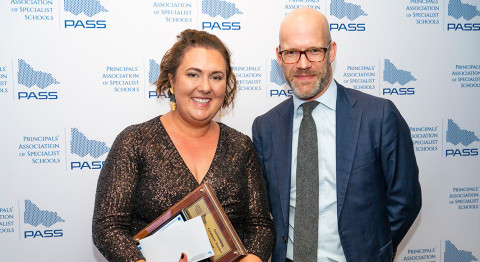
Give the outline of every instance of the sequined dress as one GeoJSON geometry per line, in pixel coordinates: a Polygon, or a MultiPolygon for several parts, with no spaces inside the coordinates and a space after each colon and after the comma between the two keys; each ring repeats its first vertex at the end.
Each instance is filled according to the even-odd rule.
{"type": "MultiPolygon", "coordinates": [[[[136,261],[144,258],[131,237],[185,196],[199,185],[179,154],[161,122],[159,116],[144,123],[128,127],[120,133],[114,142],[99,176],[96,195],[92,230],[94,243],[108,261],[136,261]]],[[[256,255],[264,261],[268,260],[273,248],[275,233],[268,209],[265,187],[257,154],[249,137],[219,122],[220,132],[218,145],[212,162],[203,180],[210,182],[221,204],[248,252],[256,255]]]]}

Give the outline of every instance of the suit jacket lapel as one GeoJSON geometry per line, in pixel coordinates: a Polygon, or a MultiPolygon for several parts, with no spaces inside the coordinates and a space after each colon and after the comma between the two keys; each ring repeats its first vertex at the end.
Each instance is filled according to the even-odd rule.
{"type": "Polygon", "coordinates": [[[336,155],[337,207],[337,217],[340,218],[348,184],[351,172],[359,135],[360,125],[362,117],[362,113],[355,108],[356,99],[346,93],[345,87],[337,83],[338,90],[337,94],[336,115],[336,155]]]}
{"type": "Polygon", "coordinates": [[[277,111],[277,117],[272,124],[272,138],[274,151],[276,172],[278,176],[277,182],[279,191],[278,194],[280,201],[285,225],[288,227],[290,190],[291,180],[291,168],[292,140],[293,118],[293,99],[289,98],[284,105],[284,106],[277,111]]]}

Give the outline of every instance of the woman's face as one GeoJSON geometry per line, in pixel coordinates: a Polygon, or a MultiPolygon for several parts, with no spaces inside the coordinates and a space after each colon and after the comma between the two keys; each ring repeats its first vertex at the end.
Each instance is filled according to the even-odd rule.
{"type": "Polygon", "coordinates": [[[183,60],[177,69],[175,78],[169,74],[170,83],[174,90],[177,107],[176,111],[184,121],[196,126],[209,123],[217,113],[223,103],[226,92],[226,64],[224,58],[217,50],[200,47],[196,47],[187,51],[184,56],[183,60]]]}

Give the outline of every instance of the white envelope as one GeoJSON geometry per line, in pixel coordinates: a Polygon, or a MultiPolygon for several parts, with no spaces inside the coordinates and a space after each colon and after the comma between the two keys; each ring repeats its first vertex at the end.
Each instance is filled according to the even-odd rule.
{"type": "Polygon", "coordinates": [[[148,262],[178,262],[182,252],[186,254],[189,262],[196,262],[213,256],[214,254],[201,217],[196,217],[178,224],[157,232],[152,235],[140,240],[140,248],[142,253],[148,262]]]}

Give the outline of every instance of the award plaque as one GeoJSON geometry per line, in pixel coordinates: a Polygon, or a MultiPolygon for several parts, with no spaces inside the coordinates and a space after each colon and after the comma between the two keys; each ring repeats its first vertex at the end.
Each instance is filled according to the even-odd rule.
{"type": "Polygon", "coordinates": [[[211,245],[215,255],[208,260],[214,262],[225,262],[232,261],[243,255],[247,254],[246,250],[224,211],[210,185],[208,182],[204,182],[197,188],[139,232],[133,238],[137,242],[141,239],[167,227],[177,220],[187,220],[199,216],[201,216],[211,245]]]}

